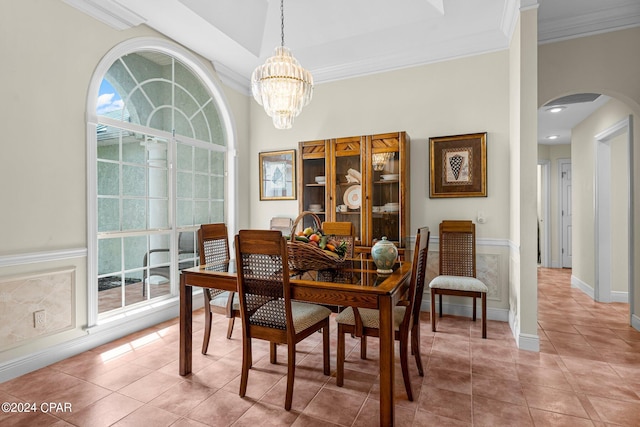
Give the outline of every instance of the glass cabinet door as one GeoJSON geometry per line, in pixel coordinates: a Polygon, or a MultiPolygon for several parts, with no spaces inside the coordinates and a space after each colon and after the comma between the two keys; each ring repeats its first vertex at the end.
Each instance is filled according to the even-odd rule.
{"type": "Polygon", "coordinates": [[[365,195],[363,181],[364,174],[361,150],[363,142],[360,136],[356,137],[340,138],[333,140],[332,149],[333,178],[335,183],[331,192],[331,208],[335,214],[335,222],[352,222],[355,232],[355,246],[360,245],[364,237],[363,217],[366,207],[364,199],[365,195]]]}
{"type": "Polygon", "coordinates": [[[392,134],[378,135],[371,136],[368,142],[368,167],[371,183],[368,196],[370,205],[370,210],[369,234],[371,239],[368,243],[372,245],[383,237],[401,247],[405,244],[403,240],[404,236],[403,211],[406,207],[403,198],[404,191],[402,183],[404,171],[402,167],[401,158],[404,142],[401,134],[396,133],[392,134]]]}
{"type": "MultiPolygon", "coordinates": [[[[299,194],[299,211],[309,211],[314,213],[319,217],[321,222],[327,221],[330,216],[327,216],[327,198],[326,189],[328,188],[326,168],[327,167],[326,152],[327,153],[325,140],[319,140],[317,141],[308,141],[299,143],[299,151],[300,155],[299,168],[299,180],[301,183],[299,194]]],[[[314,226],[313,218],[307,214],[302,220],[302,229],[314,226]]]]}

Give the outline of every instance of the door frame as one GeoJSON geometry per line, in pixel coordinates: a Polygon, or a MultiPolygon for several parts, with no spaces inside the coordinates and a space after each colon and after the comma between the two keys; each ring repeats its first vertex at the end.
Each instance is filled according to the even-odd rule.
{"type": "Polygon", "coordinates": [[[618,136],[627,133],[627,141],[628,175],[627,214],[629,235],[628,246],[628,298],[630,306],[630,315],[635,312],[633,294],[634,272],[633,264],[634,256],[633,238],[634,234],[633,207],[634,200],[633,173],[633,123],[632,116],[629,116],[594,136],[594,204],[595,208],[594,217],[594,230],[595,268],[594,299],[600,302],[612,302],[610,281],[600,280],[601,275],[610,274],[611,262],[610,240],[607,232],[610,228],[610,214],[610,199],[599,191],[599,185],[605,184],[604,180],[609,180],[611,172],[610,151],[609,141],[618,136]]]}
{"type": "Polygon", "coordinates": [[[541,210],[543,215],[542,227],[540,231],[542,237],[543,244],[541,247],[541,267],[551,267],[551,253],[550,234],[550,221],[551,217],[550,208],[550,182],[551,178],[550,173],[551,164],[550,160],[538,160],[538,165],[541,166],[541,194],[539,195],[539,199],[542,204],[541,210]]]}
{"type": "Polygon", "coordinates": [[[564,250],[563,243],[564,239],[563,228],[563,193],[562,170],[564,165],[573,163],[571,158],[560,158],[557,162],[558,168],[557,177],[558,199],[557,213],[558,241],[558,263],[557,268],[563,268],[563,255],[564,257],[563,248],[564,250]]]}

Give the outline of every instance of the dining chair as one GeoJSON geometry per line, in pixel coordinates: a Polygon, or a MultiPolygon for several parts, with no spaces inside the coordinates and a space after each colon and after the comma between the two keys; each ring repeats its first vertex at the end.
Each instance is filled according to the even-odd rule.
{"type": "Polygon", "coordinates": [[[484,283],[476,278],[476,248],[475,225],[472,221],[464,220],[445,220],[440,223],[439,230],[439,274],[428,284],[431,291],[431,308],[430,312],[432,331],[436,333],[435,296],[439,297],[439,317],[442,317],[442,295],[446,295],[470,297],[473,299],[473,321],[476,321],[476,299],[481,297],[482,315],[482,338],[486,339],[486,299],[488,288],[484,283]]]}
{"type": "MultiPolygon", "coordinates": [[[[154,248],[145,253],[143,260],[143,278],[142,295],[146,296],[147,283],[151,286],[150,278],[153,276],[159,276],[169,281],[171,280],[170,269],[169,265],[165,265],[147,268],[148,266],[158,262],[158,258],[153,254],[166,254],[163,256],[168,257],[170,252],[170,248],[154,248]]],[[[197,254],[194,238],[194,232],[190,231],[179,232],[178,239],[178,255],[190,254],[188,259],[179,261],[179,270],[195,266],[195,257],[197,254]]]]}
{"type": "Polygon", "coordinates": [[[330,376],[329,343],[329,318],[331,311],[327,308],[319,305],[291,300],[290,278],[286,241],[281,232],[273,230],[241,230],[235,237],[238,288],[242,318],[243,348],[241,382],[239,396],[244,397],[246,393],[249,371],[252,365],[252,338],[270,341],[270,363],[277,364],[277,344],[286,344],[288,349],[287,374],[287,387],[285,401],[285,410],[291,410],[296,359],[296,344],[318,331],[323,330],[323,373],[330,376]]]}
{"type": "Polygon", "coordinates": [[[291,232],[291,229],[293,225],[293,219],[289,217],[272,217],[270,221],[270,230],[277,230],[281,231],[284,236],[288,236],[291,232]]]}
{"type": "MultiPolygon", "coordinates": [[[[231,338],[233,330],[235,318],[240,316],[240,309],[238,297],[236,293],[222,290],[205,288],[203,290],[205,318],[205,325],[203,342],[202,347],[202,355],[207,353],[211,333],[212,315],[214,313],[222,314],[229,318],[227,333],[227,339],[231,338]]],[[[228,268],[226,263],[230,258],[227,227],[224,223],[214,223],[212,224],[202,224],[198,231],[200,265],[208,264],[210,265],[218,263],[221,269],[228,268]]]]}
{"type": "Polygon", "coordinates": [[[339,240],[344,240],[347,244],[347,248],[346,257],[353,257],[354,253],[354,227],[353,223],[349,222],[322,222],[321,227],[325,235],[333,235],[339,240]]]}
{"type": "MultiPolygon", "coordinates": [[[[424,375],[420,352],[419,321],[420,308],[424,289],[430,231],[428,227],[423,227],[418,230],[415,243],[410,282],[406,298],[400,301],[394,308],[394,318],[395,338],[400,344],[400,357],[402,373],[408,400],[413,401],[413,397],[408,368],[408,354],[409,334],[411,334],[411,348],[420,376],[424,375]]],[[[361,358],[366,358],[366,336],[379,337],[380,320],[380,312],[376,309],[372,309],[348,307],[336,316],[338,327],[337,364],[336,383],[342,388],[344,381],[345,341],[345,334],[353,334],[361,339],[361,358]]]]}

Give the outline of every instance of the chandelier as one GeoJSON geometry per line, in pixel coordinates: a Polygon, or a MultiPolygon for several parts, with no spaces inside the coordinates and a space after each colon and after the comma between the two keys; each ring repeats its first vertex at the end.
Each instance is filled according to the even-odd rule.
{"type": "Polygon", "coordinates": [[[372,163],[374,171],[383,171],[388,161],[394,157],[394,153],[390,152],[385,152],[383,153],[378,153],[372,154],[372,163]]]}
{"type": "Polygon", "coordinates": [[[281,46],[275,48],[274,55],[266,60],[264,64],[255,69],[252,74],[251,83],[253,96],[258,103],[264,107],[266,113],[272,118],[274,126],[278,129],[288,129],[292,127],[294,118],[299,115],[303,107],[309,103],[312,97],[313,89],[313,78],[310,72],[300,66],[299,62],[294,58],[289,49],[284,46],[284,21],[283,0],[281,0],[281,46]]]}

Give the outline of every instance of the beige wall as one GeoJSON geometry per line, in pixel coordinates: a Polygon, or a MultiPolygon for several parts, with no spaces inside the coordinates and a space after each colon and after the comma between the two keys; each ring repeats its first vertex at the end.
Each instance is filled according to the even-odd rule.
{"type": "MultiPolygon", "coordinates": [[[[89,85],[96,66],[108,51],[122,41],[137,37],[163,37],[145,25],[119,32],[59,1],[26,0],[18,2],[0,2],[0,25],[3,35],[1,45],[3,64],[0,68],[0,86],[4,101],[0,106],[3,128],[3,153],[0,159],[0,281],[10,283],[10,278],[69,269],[75,270],[75,286],[72,307],[75,323],[70,330],[26,341],[21,345],[0,352],[0,363],[84,336],[87,322],[87,249],[86,112],[89,85]],[[41,254],[44,261],[24,263],[25,258],[41,254]]],[[[246,154],[249,141],[249,98],[225,87],[225,95],[233,112],[238,139],[239,164],[247,162],[246,154]]],[[[240,174],[239,208],[239,225],[248,226],[247,176],[240,174]]],[[[202,63],[214,73],[213,66],[202,58],[202,63]]]]}
{"type": "MultiPolygon", "coordinates": [[[[595,173],[595,145],[594,136],[604,131],[630,115],[631,111],[623,102],[612,99],[591,116],[575,127],[572,133],[572,200],[574,237],[573,246],[573,268],[572,275],[592,289],[596,284],[595,271],[596,260],[595,240],[594,181],[595,173]]],[[[624,182],[629,169],[625,166],[628,156],[624,153],[619,152],[621,148],[618,144],[612,152],[612,161],[615,167],[612,168],[612,185],[610,191],[614,205],[612,220],[618,222],[612,231],[617,230],[624,225],[620,223],[620,215],[624,215],[626,224],[626,191],[627,187],[624,182]]],[[[623,260],[628,258],[625,251],[620,248],[615,248],[615,255],[625,257],[617,260],[618,268],[623,260]]],[[[623,279],[616,273],[616,280],[623,279]]],[[[629,231],[622,230],[625,235],[629,231]]],[[[628,263],[624,262],[625,270],[628,263]]]]}
{"type": "Polygon", "coordinates": [[[258,184],[258,155],[260,151],[296,148],[299,141],[406,130],[410,137],[410,193],[411,207],[409,229],[413,235],[418,227],[425,225],[436,231],[441,219],[475,219],[479,210],[484,211],[487,223],[477,226],[478,238],[508,238],[509,213],[507,207],[509,192],[508,88],[504,83],[508,78],[508,54],[500,52],[358,78],[322,84],[315,87],[313,100],[296,120],[292,130],[277,131],[260,106],[252,101],[251,157],[251,227],[267,227],[270,217],[281,215],[297,216],[298,201],[260,201],[258,184]],[[430,199],[428,195],[428,137],[479,132],[488,132],[488,198],[430,199]]]}
{"type": "MultiPolygon", "coordinates": [[[[298,216],[298,201],[260,201],[258,182],[258,152],[296,148],[299,141],[398,131],[406,131],[411,139],[409,146],[410,194],[409,233],[412,237],[420,226],[428,226],[436,238],[439,222],[444,219],[470,219],[476,222],[478,211],[483,211],[487,223],[476,225],[480,268],[487,264],[490,291],[488,296],[489,318],[508,320],[509,234],[509,107],[508,86],[503,83],[509,79],[508,51],[488,54],[318,85],[314,90],[313,100],[296,120],[291,130],[281,131],[274,128],[270,119],[256,103],[252,102],[252,115],[250,169],[251,227],[267,227],[272,216],[298,216]],[[481,132],[487,132],[488,196],[484,198],[430,199],[428,191],[429,168],[428,153],[428,137],[481,132]]],[[[470,310],[471,299],[445,298],[445,309],[470,310]]],[[[437,251],[429,256],[437,260],[437,251]]],[[[426,294],[423,304],[427,307],[428,298],[426,294]]]]}

